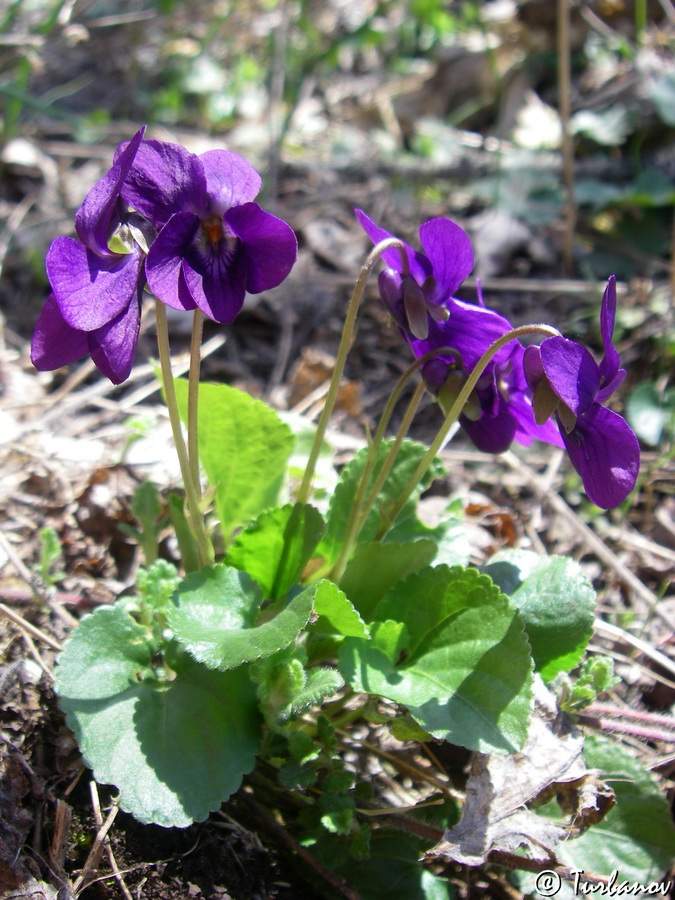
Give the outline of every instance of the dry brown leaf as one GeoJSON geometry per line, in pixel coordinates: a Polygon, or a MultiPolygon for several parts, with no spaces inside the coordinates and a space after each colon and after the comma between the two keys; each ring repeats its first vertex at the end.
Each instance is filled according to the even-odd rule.
{"type": "Polygon", "coordinates": [[[567,802],[576,794],[579,803],[565,809],[573,816],[575,824],[587,817],[589,825],[599,809],[607,809],[607,805],[595,798],[597,782],[591,772],[587,771],[581,756],[583,740],[559,711],[554,697],[537,675],[535,682],[535,704],[529,735],[522,752],[511,756],[498,756],[478,753],[474,754],[463,815],[459,824],[446,831],[443,840],[427,855],[431,859],[451,859],[462,864],[477,866],[485,863],[490,852],[496,850],[513,852],[524,846],[532,859],[548,862],[555,859],[555,847],[568,833],[568,829],[542,817],[527,808],[527,804],[549,793],[564,791],[567,802]],[[574,790],[563,788],[570,783],[574,785],[574,790]]]}

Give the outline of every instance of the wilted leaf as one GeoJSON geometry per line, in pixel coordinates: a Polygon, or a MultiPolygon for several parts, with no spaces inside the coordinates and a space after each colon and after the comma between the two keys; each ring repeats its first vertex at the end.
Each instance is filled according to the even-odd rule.
{"type": "Polygon", "coordinates": [[[588,774],[581,756],[583,737],[573,731],[556,706],[555,699],[539,679],[535,678],[535,706],[528,738],[521,752],[516,755],[495,756],[478,753],[474,754],[462,819],[457,825],[446,831],[443,839],[428,855],[435,859],[451,859],[462,864],[475,866],[485,863],[490,852],[497,849],[515,852],[524,847],[530,858],[546,861],[555,858],[556,847],[566,834],[564,826],[539,816],[524,807],[546,789],[561,783],[587,778],[588,774]]]}

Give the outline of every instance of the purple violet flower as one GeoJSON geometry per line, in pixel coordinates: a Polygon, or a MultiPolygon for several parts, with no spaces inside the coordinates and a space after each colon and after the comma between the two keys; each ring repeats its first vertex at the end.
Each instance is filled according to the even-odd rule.
{"type": "Polygon", "coordinates": [[[525,375],[534,392],[534,410],[538,422],[543,422],[555,413],[570,460],[582,479],[587,496],[599,507],[607,509],[619,505],[635,486],[639,470],[640,454],[639,442],[630,427],[623,418],[603,405],[615,391],[627,373],[620,366],[619,356],[612,343],[616,309],[616,277],[611,275],[603,296],[601,308],[601,332],[604,354],[600,364],[596,363],[589,351],[574,341],[561,337],[546,338],[539,347],[529,346],[525,352],[525,375]]]}
{"type": "Polygon", "coordinates": [[[277,286],[286,278],[297,257],[297,239],[288,224],[263,210],[253,201],[261,187],[261,178],[245,159],[232,151],[212,150],[197,156],[178,145],[148,139],[141,145],[132,170],[124,186],[123,195],[128,204],[152,222],[160,230],[146,261],[148,285],[155,295],[168,306],[182,310],[201,309],[209,318],[222,323],[231,322],[241,310],[246,292],[259,293],[277,286]]]}
{"type": "MultiPolygon", "coordinates": [[[[464,302],[451,296],[473,269],[473,252],[469,237],[457,224],[446,218],[434,218],[424,223],[418,231],[424,255],[405,245],[410,274],[402,274],[401,258],[398,249],[387,249],[382,257],[387,267],[379,276],[380,295],[417,359],[431,350],[452,347],[456,354],[442,352],[422,367],[422,374],[427,386],[447,413],[464,381],[485,351],[500,337],[513,328],[507,319],[484,306],[464,302]]],[[[530,392],[523,370],[524,348],[515,341],[500,350],[487,366],[460,418],[461,423],[475,445],[486,452],[498,453],[507,449],[513,440],[529,446],[534,437],[557,445],[561,443],[557,428],[550,422],[540,425],[535,422],[530,392]]],[[[357,208],[355,212],[360,225],[375,244],[392,236],[357,208]]]]}
{"type": "Polygon", "coordinates": [[[128,211],[121,198],[122,186],[133,164],[144,134],[142,127],[118,155],[111,169],[89,191],[75,217],[76,238],[58,237],[51,244],[46,257],[46,267],[52,290],[38,319],[32,341],[31,358],[37,370],[52,370],[90,353],[100,371],[117,385],[129,376],[135,353],[140,325],[141,297],[144,283],[143,262],[153,230],[138,214],[128,211]]]}

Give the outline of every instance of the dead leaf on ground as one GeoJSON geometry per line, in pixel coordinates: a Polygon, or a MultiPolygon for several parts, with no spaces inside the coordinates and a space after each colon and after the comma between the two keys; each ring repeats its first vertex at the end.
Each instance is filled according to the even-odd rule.
{"type": "Polygon", "coordinates": [[[559,842],[569,834],[568,828],[541,817],[525,806],[544,793],[564,792],[566,803],[565,811],[570,814],[576,828],[580,820],[597,821],[609,808],[607,799],[595,799],[600,788],[593,774],[586,769],[582,757],[583,737],[573,729],[557,708],[555,698],[537,675],[535,682],[535,706],[528,739],[522,751],[510,757],[474,753],[462,819],[457,825],[446,831],[443,840],[426,855],[429,860],[451,860],[475,867],[485,863],[491,851],[500,850],[512,853],[525,846],[531,859],[547,862],[555,861],[555,850],[559,842]],[[568,805],[575,796],[576,802],[568,805]]]}

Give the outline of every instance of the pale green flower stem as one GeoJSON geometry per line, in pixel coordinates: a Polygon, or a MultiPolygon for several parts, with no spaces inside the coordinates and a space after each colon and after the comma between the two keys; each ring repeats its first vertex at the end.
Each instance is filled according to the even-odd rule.
{"type": "Polygon", "coordinates": [[[156,325],[160,365],[166,402],[186,495],[188,514],[197,548],[200,565],[204,566],[213,563],[215,557],[212,544],[208,536],[200,504],[200,496],[194,482],[187,448],[183,437],[171,365],[170,350],[166,309],[160,301],[156,301],[156,325]]]}
{"type": "Polygon", "coordinates": [[[377,539],[381,539],[389,529],[424,476],[427,470],[443,446],[452,427],[459,417],[463,408],[488,364],[499,351],[510,342],[529,335],[540,334],[548,337],[561,335],[556,329],[544,324],[537,324],[517,327],[500,337],[486,350],[469,375],[429,449],[418,465],[415,471],[403,489],[399,498],[387,511],[377,539]]]}
{"type": "Polygon", "coordinates": [[[364,497],[373,471],[378,449],[382,441],[383,434],[377,434],[369,449],[369,455],[357,489],[340,555],[331,569],[330,578],[338,584],[344,572],[345,567],[364,524],[382,486],[386,480],[420,403],[425,390],[425,384],[420,381],[409,403],[394,441],[379,471],[374,484],[364,503],[364,497]]]}
{"type": "Polygon", "coordinates": [[[201,499],[201,490],[199,460],[198,431],[199,384],[200,376],[201,348],[204,316],[200,309],[195,309],[193,316],[193,324],[190,351],[190,363],[188,385],[188,412],[187,417],[188,457],[193,481],[197,494],[201,499]]]}
{"type": "Polygon", "coordinates": [[[458,351],[451,347],[443,347],[429,351],[418,358],[406,369],[397,382],[386,404],[374,436],[369,445],[367,461],[357,489],[341,552],[331,570],[331,579],[338,583],[360,532],[393,465],[401,445],[409,429],[425,390],[424,382],[420,382],[410,400],[395,439],[379,471],[376,479],[366,500],[365,495],[372,476],[379,448],[396,405],[406,385],[420,368],[439,354],[454,354],[461,363],[458,351]]]}
{"type": "Polygon", "coordinates": [[[368,457],[355,497],[343,545],[339,556],[331,570],[331,578],[339,583],[349,558],[361,531],[393,466],[400,447],[408,431],[426,388],[423,380],[419,383],[409,403],[393,443],[365,500],[365,494],[371,479],[377,457],[378,450],[396,404],[409,380],[430,360],[440,355],[451,355],[456,357],[457,361],[461,366],[461,357],[458,350],[450,346],[430,350],[415,360],[401,375],[388,400],[369,448],[368,457]]]}
{"type": "Polygon", "coordinates": [[[317,460],[319,456],[328,423],[334,407],[346,361],[354,333],[357,316],[369,275],[385,251],[393,247],[400,252],[403,274],[408,274],[409,270],[408,261],[404,243],[396,238],[389,238],[377,244],[368,257],[360,272],[351,297],[336,358],[335,367],[322,412],[319,420],[302,482],[297,497],[297,503],[307,503],[310,496],[313,476],[317,460]]]}

